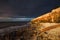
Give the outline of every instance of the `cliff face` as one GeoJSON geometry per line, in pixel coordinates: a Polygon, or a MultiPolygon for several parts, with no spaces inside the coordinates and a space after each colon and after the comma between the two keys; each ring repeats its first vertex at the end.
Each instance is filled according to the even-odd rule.
{"type": "MultiPolygon", "coordinates": [[[[40,27],[40,32],[42,27],[42,32],[40,36],[38,36],[38,40],[60,40],[60,37],[59,37],[60,36],[60,31],[59,31],[60,30],[60,7],[56,9],[53,9],[51,12],[45,14],[45,15],[43,15],[32,20],[31,23],[34,24],[37,28],[40,27]],[[54,26],[54,25],[59,24],[59,26],[54,26]],[[58,29],[57,27],[59,27],[58,29]],[[50,29],[49,31],[48,29],[50,29]],[[44,31],[45,31],[45,34],[44,31]],[[45,27],[47,27],[45,28],[45,27]],[[52,29],[52,28],[54,28],[52,29]],[[53,25],[53,26],[52,25],[53,25]],[[50,27],[49,27],[50,26],[50,27]],[[55,28],[55,29],[54,29],[55,28]]],[[[39,35],[39,34],[38,35],[39,35]]]]}

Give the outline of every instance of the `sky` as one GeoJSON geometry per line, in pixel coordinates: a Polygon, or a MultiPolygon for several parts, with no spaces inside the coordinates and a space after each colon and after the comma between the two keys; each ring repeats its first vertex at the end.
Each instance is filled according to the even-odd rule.
{"type": "Polygon", "coordinates": [[[51,10],[55,8],[60,7],[60,0],[0,0],[0,16],[3,17],[36,17],[44,14],[51,11],[51,10]]]}

